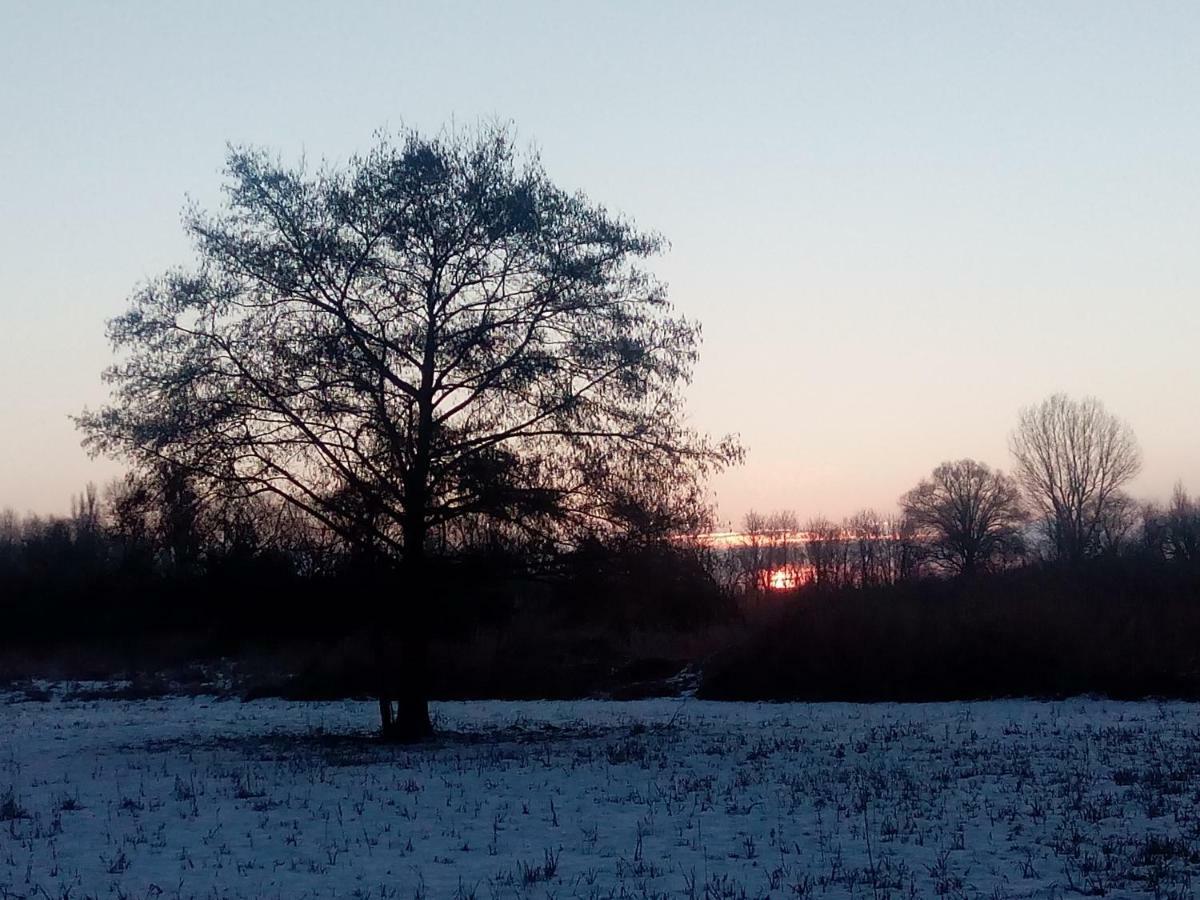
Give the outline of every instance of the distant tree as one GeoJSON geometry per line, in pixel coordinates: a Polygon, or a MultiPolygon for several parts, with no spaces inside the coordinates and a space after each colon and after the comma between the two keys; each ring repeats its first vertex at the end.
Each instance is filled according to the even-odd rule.
{"type": "Polygon", "coordinates": [[[0,511],[0,543],[9,544],[15,544],[19,542],[21,537],[21,522],[13,509],[7,507],[0,511]]]}
{"type": "Polygon", "coordinates": [[[94,540],[101,528],[101,508],[97,490],[94,483],[89,482],[80,494],[71,498],[71,515],[72,529],[76,540],[94,540]]]}
{"type": "Polygon", "coordinates": [[[742,544],[732,549],[738,569],[740,586],[743,591],[752,593],[776,587],[793,585],[798,579],[803,555],[797,518],[793,512],[780,510],[765,515],[752,510],[744,515],[740,529],[742,544]]]}
{"type": "Polygon", "coordinates": [[[140,471],[127,473],[125,477],[110,484],[106,489],[103,506],[106,528],[126,561],[153,559],[158,567],[183,572],[196,567],[207,543],[202,524],[203,505],[193,486],[193,478],[181,466],[160,462],[142,466],[140,471]]]}
{"type": "Polygon", "coordinates": [[[849,541],[843,525],[823,516],[818,516],[807,521],[804,527],[805,537],[805,552],[813,583],[821,588],[836,588],[846,586],[851,581],[849,541]]]}
{"type": "Polygon", "coordinates": [[[853,516],[844,524],[848,539],[853,541],[854,557],[853,562],[855,582],[864,588],[891,582],[888,557],[888,545],[892,542],[891,525],[886,518],[872,509],[864,509],[853,516]]]}
{"type": "Polygon", "coordinates": [[[910,517],[902,513],[892,523],[892,532],[885,546],[885,570],[887,582],[893,584],[916,577],[920,574],[924,555],[923,549],[920,544],[918,530],[910,517]]]}
{"type": "Polygon", "coordinates": [[[1177,483],[1174,489],[1170,505],[1164,518],[1164,537],[1166,553],[1170,558],[1190,562],[1200,561],[1200,505],[1189,496],[1182,483],[1177,483]]]}
{"type": "Polygon", "coordinates": [[[71,544],[72,565],[81,573],[93,578],[104,567],[108,557],[106,537],[102,529],[102,512],[98,492],[95,484],[89,482],[81,493],[71,498],[71,514],[68,521],[71,544]]]}
{"type": "Polygon", "coordinates": [[[766,523],[770,540],[766,563],[767,576],[770,586],[776,588],[789,588],[799,584],[803,559],[798,520],[794,512],[783,510],[777,510],[769,515],[766,523]]]}
{"type": "Polygon", "coordinates": [[[138,473],[127,473],[124,477],[111,482],[105,489],[103,503],[108,532],[115,542],[124,560],[152,558],[157,548],[154,533],[154,499],[148,479],[138,473]]]}
{"type": "Polygon", "coordinates": [[[169,555],[170,563],[177,572],[186,572],[195,566],[204,540],[201,530],[202,502],[195,485],[196,478],[184,466],[167,462],[158,464],[156,475],[159,526],[162,545],[169,555]]]}
{"type": "Polygon", "coordinates": [[[888,516],[867,508],[851,516],[842,526],[848,541],[852,546],[852,580],[860,586],[892,585],[916,575],[922,555],[916,528],[907,515],[888,516]]]}
{"type": "Polygon", "coordinates": [[[79,417],[90,450],[129,457],[143,467],[169,462],[197,483],[248,493],[271,493],[318,521],[379,566],[400,565],[406,576],[401,595],[380,596],[373,633],[397,632],[401,642],[399,669],[380,683],[380,716],[385,737],[402,741],[428,735],[427,610],[438,588],[428,562],[439,535],[460,519],[485,519],[535,536],[568,539],[574,529],[621,528],[625,521],[612,501],[639,472],[668,472],[676,485],[693,484],[741,454],[732,439],[713,443],[682,424],[680,395],[698,355],[699,327],[673,312],[663,286],[636,264],[660,251],[663,241],[549,180],[537,158],[519,155],[508,128],[490,127],[431,139],[406,131],[397,142],[386,138],[343,170],[288,169],[258,150],[229,153],[227,207],[212,216],[192,209],[185,219],[200,260],[193,272],[171,272],[136,292],[128,312],[109,323],[109,335],[123,358],[106,375],[114,391],[111,405],[79,417]]]}
{"type": "Polygon", "coordinates": [[[6,508],[0,511],[0,576],[10,573],[15,570],[21,547],[23,529],[22,524],[12,508],[6,508]]]}
{"type": "Polygon", "coordinates": [[[1029,519],[1022,503],[1020,488],[1013,479],[974,460],[965,459],[940,464],[930,476],[900,499],[905,518],[925,537],[928,552],[935,561],[956,573],[968,575],[993,567],[997,561],[1018,552],[1022,543],[1022,526],[1029,519]]]}
{"type": "Polygon", "coordinates": [[[1116,556],[1126,552],[1129,548],[1142,516],[1142,506],[1125,492],[1117,492],[1111,497],[1099,522],[1098,537],[1098,549],[1103,555],[1116,556]]]}
{"type": "Polygon", "coordinates": [[[731,548],[738,570],[739,588],[745,593],[752,593],[764,587],[762,581],[766,567],[768,532],[767,517],[755,510],[749,510],[743,517],[740,530],[741,544],[731,548]]]}
{"type": "Polygon", "coordinates": [[[1166,515],[1162,507],[1153,501],[1142,503],[1140,510],[1140,527],[1138,533],[1138,549],[1143,555],[1153,558],[1167,558],[1167,532],[1166,515]]]}
{"type": "Polygon", "coordinates": [[[1131,427],[1108,413],[1097,399],[1075,400],[1057,393],[1039,405],[1023,409],[1009,443],[1017,464],[1016,476],[1041,515],[1056,557],[1074,562],[1100,551],[1103,525],[1119,501],[1120,489],[1141,470],[1141,454],[1131,427]]]}

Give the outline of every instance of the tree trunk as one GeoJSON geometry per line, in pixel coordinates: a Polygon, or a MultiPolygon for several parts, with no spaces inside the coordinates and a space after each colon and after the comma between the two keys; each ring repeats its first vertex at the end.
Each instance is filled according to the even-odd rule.
{"type": "Polygon", "coordinates": [[[385,677],[379,701],[382,739],[387,742],[408,743],[423,740],[432,736],[433,729],[428,706],[429,682],[428,638],[422,621],[407,623],[400,641],[400,658],[394,666],[390,660],[383,660],[385,677]]]}
{"type": "Polygon", "coordinates": [[[433,391],[437,345],[435,321],[439,293],[435,288],[440,276],[436,273],[426,291],[427,321],[420,385],[417,396],[418,418],[415,448],[406,476],[404,512],[402,525],[404,540],[404,563],[402,569],[405,593],[403,618],[399,622],[400,658],[394,679],[380,699],[381,733],[384,741],[413,742],[428,738],[434,734],[428,708],[430,689],[429,655],[430,611],[437,586],[431,574],[426,556],[427,516],[429,497],[430,456],[434,431],[433,391]]]}
{"type": "Polygon", "coordinates": [[[384,724],[381,733],[382,740],[387,743],[414,743],[433,737],[433,726],[429,715],[427,699],[415,695],[395,701],[381,701],[381,711],[384,706],[391,707],[390,714],[383,718],[384,724]]]}
{"type": "Polygon", "coordinates": [[[435,598],[430,594],[433,587],[423,553],[414,553],[401,569],[404,598],[394,613],[384,616],[386,637],[393,638],[390,642],[382,635],[376,636],[376,664],[380,679],[379,698],[381,737],[385,742],[408,743],[423,740],[432,736],[433,730],[429,709],[429,698],[431,685],[429,651],[430,625],[429,609],[435,598]]]}

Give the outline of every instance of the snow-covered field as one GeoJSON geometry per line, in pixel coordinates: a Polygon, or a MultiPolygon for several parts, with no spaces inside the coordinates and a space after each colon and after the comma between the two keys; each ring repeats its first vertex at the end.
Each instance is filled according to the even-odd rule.
{"type": "Polygon", "coordinates": [[[203,698],[128,701],[71,699],[57,688],[50,699],[0,694],[0,898],[442,897],[1058,897],[1075,893],[1191,897],[1200,887],[1200,769],[1200,705],[1089,701],[898,705],[713,704],[694,701],[438,704],[441,738],[417,749],[391,749],[370,742],[373,708],[366,703],[241,702],[203,698]]]}

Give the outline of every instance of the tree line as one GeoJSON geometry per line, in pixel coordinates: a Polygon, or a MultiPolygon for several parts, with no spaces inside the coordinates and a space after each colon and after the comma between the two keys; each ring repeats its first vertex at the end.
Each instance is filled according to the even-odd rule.
{"type": "Polygon", "coordinates": [[[838,523],[820,516],[801,523],[793,512],[747,513],[742,523],[743,544],[731,552],[732,578],[744,590],[808,586],[830,588],[879,586],[930,575],[972,576],[1044,560],[1078,564],[1099,557],[1127,554],[1196,562],[1200,527],[1200,506],[1179,483],[1167,505],[1137,501],[1124,490],[1140,469],[1141,456],[1133,430],[1094,398],[1074,399],[1058,393],[1022,411],[1010,441],[1015,471],[1011,475],[970,458],[944,462],[898,500],[898,513],[889,516],[867,509],[838,523]]]}
{"type": "MultiPolygon", "coordinates": [[[[67,640],[133,642],[170,636],[182,631],[219,639],[216,646],[304,637],[335,639],[363,631],[363,623],[407,586],[403,574],[299,513],[290,505],[262,496],[233,497],[201,493],[182,470],[166,468],[130,474],[99,488],[90,483],[72,499],[68,516],[20,516],[10,509],[0,510],[0,610],[5,624],[3,648],[67,640]]],[[[498,539],[495,534],[456,535],[453,553],[445,549],[431,561],[439,603],[426,622],[441,637],[502,625],[518,615],[621,632],[636,627],[687,630],[729,615],[734,599],[716,582],[711,550],[696,542],[669,539],[651,530],[581,535],[570,545],[498,539]]]]}

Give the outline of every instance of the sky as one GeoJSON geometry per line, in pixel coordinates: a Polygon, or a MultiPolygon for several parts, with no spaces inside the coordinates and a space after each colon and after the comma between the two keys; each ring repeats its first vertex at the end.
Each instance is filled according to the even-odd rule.
{"type": "Polygon", "coordinates": [[[370,145],[378,129],[510,119],[556,180],[665,235],[672,249],[654,264],[678,310],[703,324],[705,344],[688,396],[692,424],[715,434],[737,432],[749,451],[746,462],[712,484],[722,520],[736,523],[748,509],[840,517],[870,505],[883,511],[942,460],[969,456],[1008,470],[1008,437],[1020,408],[1057,391],[1098,397],[1138,433],[1146,465],[1131,490],[1140,497],[1164,498],[1178,479],[1200,492],[1200,243],[1200,3],[1088,2],[971,3],[437,2],[0,2],[0,508],[59,514],[88,480],[102,484],[122,471],[120,462],[88,460],[69,416],[106,398],[99,372],[112,360],[103,329],[139,283],[193,258],[179,221],[186,200],[218,204],[226,144],[265,146],[289,160],[339,161],[370,145]]]}

